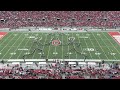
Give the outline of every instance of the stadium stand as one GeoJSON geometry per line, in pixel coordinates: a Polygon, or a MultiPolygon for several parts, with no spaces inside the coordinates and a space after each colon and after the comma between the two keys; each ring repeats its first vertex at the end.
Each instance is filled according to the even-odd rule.
{"type": "MultiPolygon", "coordinates": [[[[77,27],[78,26],[82,26],[98,27],[115,28],[120,26],[120,21],[119,23],[120,17],[120,11],[0,11],[0,28],[8,28],[12,29],[22,27],[45,27],[68,26],[68,27],[72,25],[77,27]]],[[[82,65],[74,65],[62,62],[56,61],[57,62],[47,63],[45,62],[41,64],[33,63],[21,63],[23,64],[18,63],[6,64],[1,63],[0,66],[0,79],[120,79],[120,69],[118,65],[113,63],[107,64],[101,64],[101,63],[96,65],[94,64],[89,65],[84,62],[83,61],[82,65]]]]}
{"type": "Polygon", "coordinates": [[[13,64],[1,64],[0,67],[0,79],[119,79],[120,77],[120,71],[119,67],[115,64],[107,65],[109,64],[100,64],[99,66],[87,65],[82,66],[78,65],[75,65],[75,66],[67,64],[64,61],[61,65],[61,62],[57,61],[56,62],[43,64],[44,63],[40,64],[35,64],[37,63],[29,64],[29,65],[24,63],[22,64],[15,63],[13,64]]]}
{"type": "Polygon", "coordinates": [[[120,12],[118,11],[0,11],[0,28],[15,28],[22,27],[33,26],[37,27],[38,26],[43,26],[47,27],[56,26],[71,26],[71,21],[74,26],[84,26],[101,27],[112,28],[119,27],[120,25],[119,20],[120,12]]]}

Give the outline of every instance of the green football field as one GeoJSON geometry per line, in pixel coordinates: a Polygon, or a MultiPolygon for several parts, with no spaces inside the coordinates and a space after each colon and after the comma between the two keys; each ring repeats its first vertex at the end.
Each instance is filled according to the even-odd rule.
{"type": "MultiPolygon", "coordinates": [[[[85,59],[83,58],[90,59],[97,59],[116,60],[120,60],[120,45],[106,32],[87,32],[73,33],[69,32],[63,33],[55,33],[37,32],[8,32],[8,34],[1,39],[0,42],[0,59],[24,59],[22,58],[31,59],[71,59],[85,59]],[[54,40],[56,40],[60,41],[59,45],[56,46],[52,44],[53,39],[54,40]]],[[[54,42],[54,44],[58,44],[58,42],[54,42]]]]}

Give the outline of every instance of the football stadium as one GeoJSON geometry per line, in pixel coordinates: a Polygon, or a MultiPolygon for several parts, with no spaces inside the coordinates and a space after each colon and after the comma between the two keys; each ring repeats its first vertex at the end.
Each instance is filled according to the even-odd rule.
{"type": "Polygon", "coordinates": [[[120,15],[120,11],[0,11],[0,69],[0,79],[120,79],[120,71],[119,67],[120,57],[120,24],[119,20],[120,15]]]}

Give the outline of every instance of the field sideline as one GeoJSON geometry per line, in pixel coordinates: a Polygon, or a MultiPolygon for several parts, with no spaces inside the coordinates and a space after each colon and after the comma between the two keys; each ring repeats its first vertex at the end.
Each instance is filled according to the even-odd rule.
{"type": "Polygon", "coordinates": [[[86,55],[86,59],[101,59],[116,60],[120,60],[120,47],[119,43],[114,40],[108,33],[109,32],[89,32],[71,33],[66,33],[62,34],[56,33],[36,32],[32,33],[28,32],[29,33],[21,32],[10,32],[1,39],[0,40],[0,59],[23,59],[23,55],[27,55],[24,57],[27,59],[47,59],[45,58],[52,59],[84,59],[86,55]],[[62,43],[60,44],[61,45],[55,46],[50,43],[50,45],[44,45],[50,42],[53,37],[54,39],[52,40],[58,40],[62,43]],[[34,39],[39,37],[41,40],[39,41],[40,45],[34,44],[34,39]],[[71,38],[72,36],[75,40],[73,41],[77,44],[68,44],[69,42],[69,38],[71,38]],[[42,50],[43,51],[39,51],[38,49],[35,48],[38,48],[42,50]],[[32,55],[31,53],[34,51],[34,52],[32,55]],[[29,55],[26,54],[31,54],[29,55]]]}

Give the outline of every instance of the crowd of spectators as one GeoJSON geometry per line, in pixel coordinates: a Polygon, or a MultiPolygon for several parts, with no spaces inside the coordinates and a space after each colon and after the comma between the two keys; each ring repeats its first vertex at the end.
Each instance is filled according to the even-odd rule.
{"type": "Polygon", "coordinates": [[[0,79],[120,79],[120,71],[119,67],[115,64],[100,64],[99,66],[85,65],[70,65],[66,62],[62,63],[58,61],[52,63],[48,63],[44,65],[42,65],[35,63],[31,65],[26,65],[25,63],[13,65],[11,64],[0,64],[0,79]]]}
{"type": "Polygon", "coordinates": [[[0,11],[0,28],[11,28],[26,27],[30,26],[34,27],[43,26],[47,27],[62,26],[72,26],[70,25],[77,26],[83,26],[100,27],[112,28],[119,27],[120,25],[119,21],[120,19],[120,11],[0,11]]]}

